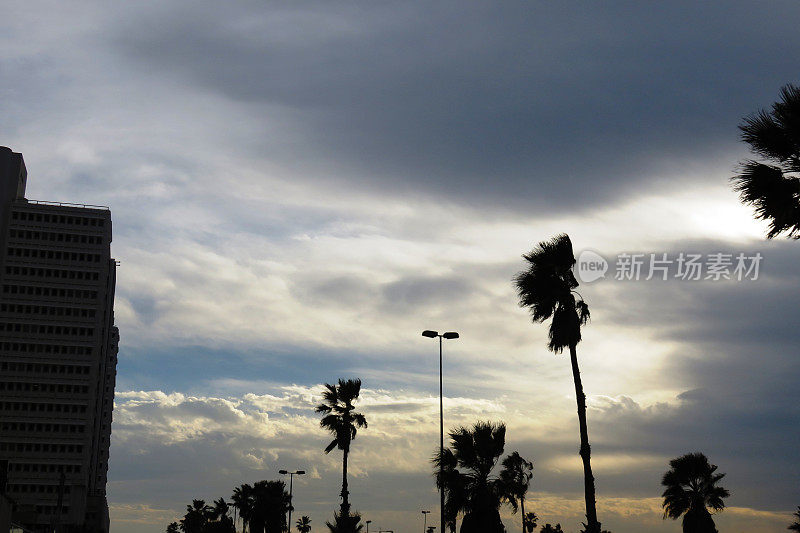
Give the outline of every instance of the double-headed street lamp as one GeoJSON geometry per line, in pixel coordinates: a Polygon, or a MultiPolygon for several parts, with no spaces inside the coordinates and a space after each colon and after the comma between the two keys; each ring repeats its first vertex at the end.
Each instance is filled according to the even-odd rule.
{"type": "Polygon", "coordinates": [[[302,475],[306,474],[304,470],[300,470],[293,472],[289,472],[286,470],[279,470],[279,473],[283,475],[290,475],[290,483],[289,506],[288,513],[287,530],[286,528],[287,533],[291,531],[291,517],[293,508],[292,501],[293,475],[302,475]]]}
{"type": "Polygon", "coordinates": [[[422,510],[421,513],[423,514],[424,518],[424,522],[423,533],[425,533],[427,530],[427,514],[428,514],[432,511],[426,510],[422,510]]]}
{"type": "Polygon", "coordinates": [[[440,400],[440,487],[440,532],[444,533],[445,529],[445,503],[444,480],[444,467],[443,460],[444,456],[443,452],[444,448],[443,444],[444,440],[443,425],[443,402],[442,357],[442,339],[458,339],[460,335],[456,332],[447,332],[443,334],[430,330],[426,330],[422,332],[422,336],[430,338],[439,338],[440,400]]]}

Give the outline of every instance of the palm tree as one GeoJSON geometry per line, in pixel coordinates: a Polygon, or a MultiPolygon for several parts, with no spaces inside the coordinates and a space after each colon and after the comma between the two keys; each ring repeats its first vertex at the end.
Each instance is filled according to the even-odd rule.
{"type": "Polygon", "coordinates": [[[362,414],[355,412],[353,402],[359,398],[361,383],[361,379],[339,379],[337,385],[325,384],[326,389],[323,393],[323,402],[316,407],[316,412],[324,415],[319,425],[330,432],[335,437],[324,450],[326,454],[331,452],[335,447],[343,451],[342,489],[341,494],[342,500],[340,514],[344,517],[349,516],[350,511],[349,494],[347,480],[348,457],[352,440],[356,438],[357,428],[367,428],[367,420],[362,414]]]}
{"type": "Polygon", "coordinates": [[[288,492],[282,480],[272,481],[263,480],[257,482],[253,485],[252,496],[253,505],[249,522],[251,533],[279,533],[287,530],[286,516],[290,505],[288,492]]]}
{"type": "Polygon", "coordinates": [[[500,479],[503,485],[505,499],[512,507],[512,512],[515,514],[520,506],[522,519],[523,533],[526,533],[525,518],[526,517],[524,505],[525,501],[525,497],[529,488],[532,477],[533,463],[522,458],[518,452],[514,451],[511,455],[507,456],[502,462],[503,469],[500,474],[500,479]]]}
{"type": "Polygon", "coordinates": [[[220,521],[228,517],[229,507],[225,501],[222,497],[213,502],[213,506],[210,513],[210,520],[220,521]]]}
{"type": "Polygon", "coordinates": [[[202,533],[209,519],[209,517],[213,509],[206,504],[204,500],[193,499],[191,505],[187,505],[187,511],[184,517],[180,522],[180,529],[185,533],[202,533]]]}
{"type": "Polygon", "coordinates": [[[235,533],[235,526],[231,517],[229,516],[230,508],[229,504],[222,497],[213,502],[214,504],[208,513],[208,521],[203,533],[235,533]]]}
{"type": "Polygon", "coordinates": [[[794,516],[796,516],[796,519],[792,524],[787,527],[787,529],[800,532],[800,506],[798,506],[798,511],[794,513],[794,516]]]}
{"type": "Polygon", "coordinates": [[[253,506],[253,489],[251,485],[245,483],[238,487],[234,488],[231,498],[235,509],[238,509],[240,518],[242,519],[243,525],[242,533],[246,533],[250,517],[252,516],[253,506]]]}
{"type": "Polygon", "coordinates": [[[601,523],[597,520],[594,481],[590,460],[590,449],[586,419],[586,404],[578,364],[576,347],[581,339],[581,326],[586,324],[590,317],[588,306],[579,295],[576,301],[575,290],[579,285],[572,271],[575,261],[571,241],[565,233],[549,241],[541,242],[530,252],[522,257],[529,263],[528,269],[517,274],[514,279],[521,306],[529,308],[534,322],[541,323],[551,318],[548,348],[555,353],[561,353],[565,347],[569,349],[578,410],[580,437],[580,455],[583,461],[585,500],[587,522],[586,533],[601,533],[601,523]]]}
{"type": "Polygon", "coordinates": [[[560,523],[558,523],[554,526],[550,526],[552,525],[548,523],[546,525],[541,528],[540,533],[563,533],[563,531],[560,525],[560,523]]]}
{"type": "Polygon", "coordinates": [[[309,533],[311,530],[311,519],[307,516],[302,516],[296,523],[296,527],[299,533],[309,533]]]}
{"type": "Polygon", "coordinates": [[[464,503],[466,496],[465,492],[466,488],[461,475],[458,471],[458,461],[453,451],[449,448],[445,448],[441,453],[437,450],[432,461],[436,469],[435,475],[437,490],[444,490],[446,496],[445,501],[444,515],[445,519],[445,527],[452,533],[456,533],[456,525],[458,513],[465,507],[464,503]]]}
{"type": "Polygon", "coordinates": [[[328,528],[330,533],[360,533],[363,529],[363,524],[361,524],[361,515],[357,512],[344,514],[340,512],[334,512],[334,521],[333,523],[326,521],[326,525],[328,528]]]}
{"type": "Polygon", "coordinates": [[[533,533],[537,525],[538,516],[533,512],[528,512],[527,514],[523,513],[523,533],[533,533]]]}
{"type": "Polygon", "coordinates": [[[169,524],[168,525],[166,529],[166,533],[178,533],[179,531],[179,525],[177,522],[173,522],[169,524]]]}
{"type": "Polygon", "coordinates": [[[780,94],[781,100],[773,104],[770,112],[763,110],[746,118],[739,127],[742,133],[742,140],[751,145],[751,151],[766,159],[770,164],[749,160],[743,163],[740,174],[733,177],[734,189],[739,192],[741,201],[754,207],[756,218],[769,221],[769,230],[766,237],[770,239],[785,232],[789,237],[800,239],[800,180],[796,174],[800,171],[800,88],[789,84],[781,88],[780,94]]]}
{"type": "Polygon", "coordinates": [[[504,528],[498,511],[504,494],[502,480],[491,475],[504,448],[506,427],[503,423],[478,422],[471,428],[460,427],[450,432],[451,447],[445,450],[443,455],[435,454],[433,462],[438,474],[439,466],[444,466],[445,476],[444,482],[446,499],[445,512],[451,531],[455,530],[455,517],[459,512],[464,514],[460,533],[504,533],[504,528]]]}
{"type": "Polygon", "coordinates": [[[684,455],[670,461],[670,469],[664,474],[661,484],[666,487],[663,496],[664,519],[668,518],[677,519],[683,515],[683,533],[716,533],[715,525],[708,508],[715,512],[723,510],[725,506],[723,499],[729,496],[729,492],[716,484],[726,475],[715,473],[718,467],[710,463],[704,454],[697,452],[684,455]]]}

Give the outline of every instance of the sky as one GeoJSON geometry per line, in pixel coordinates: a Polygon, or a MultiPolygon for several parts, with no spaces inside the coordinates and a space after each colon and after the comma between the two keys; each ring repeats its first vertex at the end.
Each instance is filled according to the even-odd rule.
{"type": "MultiPolygon", "coordinates": [[[[294,481],[295,517],[310,515],[314,531],[323,531],[339,501],[341,453],[322,453],[329,440],[314,411],[324,383],[358,376],[364,381],[359,407],[370,423],[353,442],[349,465],[351,501],[375,531],[419,532],[426,509],[437,526],[438,499],[429,461],[438,444],[438,347],[421,330],[458,331],[461,337],[444,345],[444,406],[446,429],[488,420],[507,424],[506,454],[517,450],[536,465],[526,509],[575,533],[583,517],[583,486],[574,391],[568,358],[547,351],[547,325],[535,324],[518,304],[511,278],[526,265],[520,256],[556,234],[569,233],[577,254],[590,249],[609,262],[606,276],[578,288],[592,311],[578,350],[585,391],[600,522],[615,533],[680,531],[680,523],[662,519],[660,480],[671,458],[700,450],[726,474],[727,509],[715,517],[719,531],[784,531],[800,501],[798,306],[798,241],[765,239],[766,230],[730,188],[729,179],[750,155],[736,128],[744,117],[772,104],[784,84],[797,83],[800,5],[794,2],[322,2],[47,2],[6,0],[0,20],[0,143],[24,154],[29,176],[27,198],[110,205],[114,226],[113,255],[119,262],[115,311],[121,334],[108,489],[113,533],[157,533],[180,517],[191,499],[229,498],[234,486],[279,477],[278,469],[305,469],[294,481]],[[621,254],[676,259],[682,254],[760,256],[759,271],[740,279],[684,279],[671,269],[667,275],[616,280],[621,254]]],[[[502,509],[508,530],[519,530],[519,516],[502,509]]]]}

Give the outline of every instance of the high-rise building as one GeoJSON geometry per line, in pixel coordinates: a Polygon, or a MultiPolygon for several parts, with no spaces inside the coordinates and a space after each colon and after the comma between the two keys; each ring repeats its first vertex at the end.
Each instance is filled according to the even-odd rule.
{"type": "Polygon", "coordinates": [[[0,146],[0,459],[9,461],[5,495],[15,503],[13,521],[33,531],[52,530],[55,525],[62,531],[108,532],[109,526],[106,486],[119,333],[113,315],[116,263],[109,253],[112,234],[110,211],[105,207],[30,200],[25,199],[27,173],[22,155],[0,146]]]}

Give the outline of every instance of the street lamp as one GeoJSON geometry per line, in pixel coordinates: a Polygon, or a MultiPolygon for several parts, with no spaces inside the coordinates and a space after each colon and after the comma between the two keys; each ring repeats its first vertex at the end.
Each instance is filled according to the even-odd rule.
{"type": "Polygon", "coordinates": [[[303,475],[306,473],[304,470],[300,470],[293,472],[289,472],[286,470],[279,470],[279,473],[283,475],[290,475],[290,484],[289,505],[288,514],[287,529],[287,533],[291,532],[291,516],[293,508],[292,501],[293,475],[303,475]]]}
{"type": "Polygon", "coordinates": [[[443,451],[444,447],[443,444],[444,440],[443,435],[443,397],[442,374],[442,339],[458,339],[460,335],[456,332],[447,332],[440,335],[437,331],[427,330],[422,332],[422,336],[430,338],[439,338],[440,396],[440,481],[441,485],[440,490],[440,532],[445,532],[445,519],[444,512],[445,504],[444,481],[444,465],[442,460],[444,456],[443,451]]]}
{"type": "Polygon", "coordinates": [[[366,523],[367,529],[366,533],[369,533],[369,525],[372,521],[370,520],[368,520],[364,523],[366,523]]]}
{"type": "Polygon", "coordinates": [[[427,530],[427,514],[431,513],[430,512],[429,510],[422,510],[421,513],[423,514],[424,518],[424,522],[423,533],[425,533],[427,530]]]}

